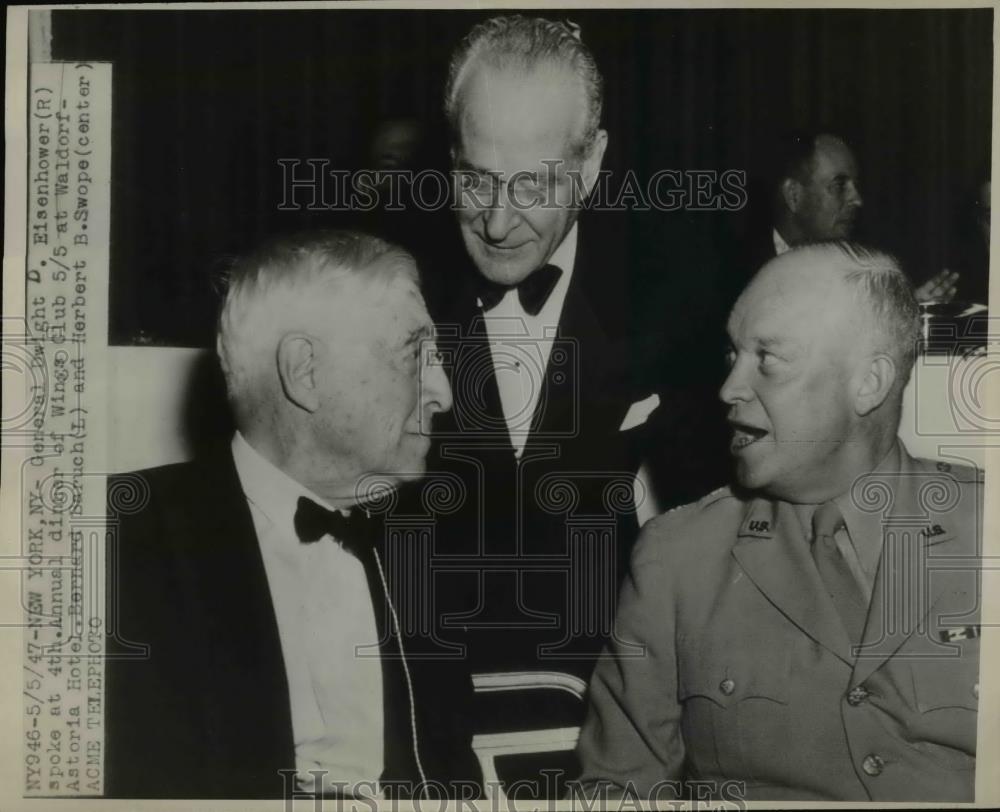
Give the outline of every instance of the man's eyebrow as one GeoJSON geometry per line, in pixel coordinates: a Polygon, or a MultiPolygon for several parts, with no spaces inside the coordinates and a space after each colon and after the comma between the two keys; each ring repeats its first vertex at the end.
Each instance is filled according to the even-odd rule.
{"type": "Polygon", "coordinates": [[[410,346],[432,336],[433,330],[430,325],[423,325],[410,331],[404,346],[410,346]]]}
{"type": "Polygon", "coordinates": [[[769,350],[788,348],[795,343],[779,336],[764,336],[758,338],[756,342],[757,347],[762,349],[769,350]]]}
{"type": "Polygon", "coordinates": [[[540,173],[526,170],[520,170],[512,178],[519,181],[525,181],[537,184],[540,173]]]}
{"type": "Polygon", "coordinates": [[[500,174],[499,172],[482,167],[474,165],[464,159],[459,158],[456,163],[456,170],[464,172],[472,172],[483,175],[496,175],[500,174]]]}

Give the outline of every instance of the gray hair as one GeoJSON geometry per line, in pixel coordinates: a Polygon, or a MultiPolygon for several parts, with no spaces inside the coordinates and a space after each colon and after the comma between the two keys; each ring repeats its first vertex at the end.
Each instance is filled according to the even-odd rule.
{"type": "Polygon", "coordinates": [[[314,314],[329,304],[329,288],[350,277],[377,278],[404,274],[419,283],[415,261],[405,250],[374,236],[349,230],[326,230],[309,232],[273,239],[233,262],[224,277],[225,292],[217,328],[217,350],[229,396],[238,420],[256,399],[262,377],[272,365],[274,350],[283,332],[308,326],[302,312],[311,308],[314,314]],[[318,287],[328,288],[327,296],[318,296],[318,287]]]}
{"type": "Polygon", "coordinates": [[[871,334],[877,351],[883,352],[893,359],[898,373],[894,388],[900,394],[908,381],[915,361],[920,335],[920,313],[911,283],[897,259],[888,253],[849,241],[826,241],[806,244],[795,250],[820,252],[842,272],[844,281],[852,291],[859,306],[868,312],[871,334]]]}
{"type": "Polygon", "coordinates": [[[445,113],[454,138],[457,133],[460,108],[458,101],[459,90],[471,66],[478,61],[500,69],[531,70],[543,64],[558,65],[568,68],[581,82],[587,107],[587,114],[582,137],[571,147],[578,158],[587,157],[594,145],[600,124],[603,102],[603,79],[590,50],[580,39],[579,26],[570,22],[556,22],[542,18],[510,15],[493,17],[475,26],[460,43],[451,58],[444,96],[445,113]]]}

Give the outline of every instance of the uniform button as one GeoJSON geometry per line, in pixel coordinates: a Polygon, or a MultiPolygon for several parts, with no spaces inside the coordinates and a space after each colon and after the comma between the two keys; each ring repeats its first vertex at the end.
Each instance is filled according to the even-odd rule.
{"type": "Polygon", "coordinates": [[[863,684],[859,684],[851,689],[847,695],[847,701],[849,705],[856,707],[866,701],[870,694],[868,690],[863,684]]]}
{"type": "Polygon", "coordinates": [[[978,700],[979,696],[979,684],[978,682],[973,684],[972,690],[973,697],[978,700]]]}
{"type": "Polygon", "coordinates": [[[885,763],[881,757],[875,754],[869,754],[864,759],[862,763],[862,770],[869,776],[876,777],[882,773],[885,763]]]}
{"type": "Polygon", "coordinates": [[[727,696],[732,695],[735,689],[735,682],[731,679],[727,678],[720,682],[719,687],[720,692],[727,696]]]}

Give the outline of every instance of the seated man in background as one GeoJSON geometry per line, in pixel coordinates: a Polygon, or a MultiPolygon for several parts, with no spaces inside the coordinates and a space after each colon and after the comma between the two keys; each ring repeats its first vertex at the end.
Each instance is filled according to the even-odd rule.
{"type": "Polygon", "coordinates": [[[371,485],[391,489],[423,475],[432,415],[450,408],[450,387],[434,356],[430,324],[411,255],[379,239],[354,232],[328,232],[276,241],[238,262],[232,270],[219,324],[218,348],[237,429],[232,441],[208,458],[120,477],[109,485],[109,527],[118,536],[109,546],[109,621],[116,637],[109,647],[106,741],[106,793],[115,797],[264,798],[309,793],[340,796],[422,795],[425,783],[479,778],[462,712],[469,679],[433,661],[406,661],[412,638],[404,613],[402,626],[392,597],[409,573],[400,569],[393,539],[378,522],[371,485]]]}
{"type": "MultiPolygon", "coordinates": [[[[766,181],[771,216],[768,231],[755,234],[744,267],[751,274],[767,261],[797,246],[813,242],[851,239],[855,233],[863,203],[860,171],[854,152],[842,137],[829,131],[791,131],[772,144],[766,181]]],[[[955,295],[959,274],[946,268],[922,284],[915,292],[918,301],[949,300],[955,295]]]]}
{"type": "Polygon", "coordinates": [[[973,801],[979,669],[978,573],[983,485],[975,470],[912,458],[897,439],[902,393],[911,372],[918,336],[917,306],[903,272],[889,256],[845,243],[825,243],[792,250],[768,263],[739,298],[728,321],[731,371],[720,393],[729,410],[737,483],[646,524],[637,546],[619,605],[615,641],[597,667],[591,686],[591,708],[579,742],[584,794],[630,792],[661,801],[684,791],[675,782],[698,780],[711,794],[732,800],[973,801]]]}
{"type": "Polygon", "coordinates": [[[771,240],[774,256],[783,254],[792,247],[808,242],[838,239],[851,239],[863,201],[860,191],[859,169],[853,152],[843,139],[833,133],[821,133],[794,136],[786,140],[781,158],[781,170],[775,179],[774,218],[771,240]]]}

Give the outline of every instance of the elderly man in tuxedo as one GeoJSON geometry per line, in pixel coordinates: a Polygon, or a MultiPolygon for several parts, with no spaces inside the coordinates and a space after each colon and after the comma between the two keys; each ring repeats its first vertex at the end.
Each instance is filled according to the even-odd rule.
{"type": "MultiPolygon", "coordinates": [[[[649,339],[656,334],[635,321],[634,249],[628,238],[628,223],[610,212],[580,213],[597,183],[609,136],[601,126],[603,87],[595,59],[575,24],[532,17],[502,15],[475,26],[452,55],[444,107],[451,127],[456,217],[469,263],[450,298],[434,310],[456,406],[435,428],[434,466],[455,473],[465,485],[465,503],[436,527],[439,542],[452,556],[451,611],[442,611],[443,636],[463,644],[471,667],[478,672],[536,674],[551,685],[584,685],[611,630],[614,595],[638,527],[636,507],[648,506],[648,490],[635,484],[651,414],[662,401],[653,421],[670,426],[669,439],[696,436],[698,411],[683,388],[666,399],[643,361],[664,362],[671,354],[649,339]]],[[[558,689],[548,704],[528,692],[521,699],[505,697],[503,713],[477,720],[480,732],[572,727],[582,721],[583,703],[563,706],[558,689]]],[[[691,498],[704,486],[693,471],[709,456],[663,448],[672,465],[667,499],[691,498]]],[[[574,769],[550,754],[547,765],[574,769]]],[[[659,324],[672,321],[665,308],[656,313],[659,324]]]]}
{"type": "Polygon", "coordinates": [[[619,607],[617,637],[593,675],[590,712],[579,743],[585,793],[622,791],[665,801],[684,791],[683,781],[700,782],[694,791],[732,800],[970,802],[974,797],[979,670],[979,568],[983,482],[975,469],[911,457],[897,437],[903,389],[909,378],[919,334],[917,305],[904,275],[891,257],[843,242],[796,248],[766,264],[739,299],[729,319],[731,371],[720,393],[729,410],[737,483],[648,523],[638,542],[619,607]]]}
{"type": "Polygon", "coordinates": [[[450,387],[436,356],[430,319],[421,296],[415,263],[407,252],[362,233],[334,231],[274,240],[234,266],[219,321],[218,348],[237,429],[230,444],[204,459],[124,476],[110,483],[110,519],[116,532],[109,569],[109,615],[116,623],[108,675],[107,794],[118,797],[259,798],[316,794],[351,797],[420,796],[432,784],[479,779],[462,714],[468,678],[439,663],[407,658],[413,632],[393,598],[407,573],[391,560],[399,553],[379,516],[390,492],[424,473],[432,416],[451,407],[450,387]],[[131,489],[135,503],[122,507],[121,489],[131,489]]]}

